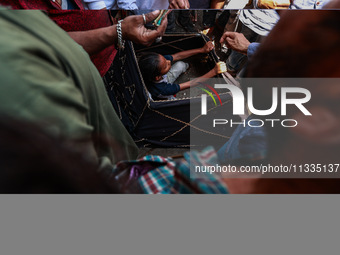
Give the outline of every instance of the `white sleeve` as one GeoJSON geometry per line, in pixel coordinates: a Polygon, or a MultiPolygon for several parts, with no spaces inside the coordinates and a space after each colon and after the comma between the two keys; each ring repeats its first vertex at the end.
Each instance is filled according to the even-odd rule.
{"type": "Polygon", "coordinates": [[[96,0],[83,0],[84,4],[87,5],[88,9],[93,10],[99,10],[105,8],[107,8],[105,2],[106,1],[96,0]]]}
{"type": "Polygon", "coordinates": [[[248,4],[249,0],[231,0],[228,2],[226,2],[226,6],[225,4],[224,9],[242,9],[248,4]]]}

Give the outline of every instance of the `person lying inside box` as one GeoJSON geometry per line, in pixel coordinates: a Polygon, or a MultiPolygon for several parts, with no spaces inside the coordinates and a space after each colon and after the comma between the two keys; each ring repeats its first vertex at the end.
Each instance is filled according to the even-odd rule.
{"type": "Polygon", "coordinates": [[[217,63],[214,68],[202,76],[190,81],[179,84],[174,83],[180,75],[187,71],[189,64],[182,61],[181,60],[185,59],[197,54],[204,53],[208,53],[214,49],[214,46],[212,42],[207,42],[203,47],[195,49],[179,52],[172,55],[163,55],[152,52],[147,52],[141,53],[138,57],[138,63],[144,80],[148,90],[154,100],[158,100],[165,99],[170,100],[175,99],[174,95],[180,91],[197,85],[207,79],[226,71],[225,63],[217,63]]]}

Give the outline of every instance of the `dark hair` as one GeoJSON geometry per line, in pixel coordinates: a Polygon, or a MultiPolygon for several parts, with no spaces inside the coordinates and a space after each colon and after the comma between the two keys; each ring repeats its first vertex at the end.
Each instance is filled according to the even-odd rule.
{"type": "Polygon", "coordinates": [[[160,75],[160,62],[159,58],[160,54],[152,52],[144,52],[139,55],[138,56],[138,63],[144,80],[146,84],[147,85],[154,82],[156,77],[160,75]]]}
{"type": "Polygon", "coordinates": [[[113,182],[109,183],[104,174],[98,172],[96,163],[91,161],[87,160],[86,153],[80,150],[75,151],[68,140],[55,137],[48,134],[38,126],[28,122],[15,120],[11,118],[0,116],[0,193],[30,194],[35,193],[93,193],[117,193],[118,189],[113,182]]]}

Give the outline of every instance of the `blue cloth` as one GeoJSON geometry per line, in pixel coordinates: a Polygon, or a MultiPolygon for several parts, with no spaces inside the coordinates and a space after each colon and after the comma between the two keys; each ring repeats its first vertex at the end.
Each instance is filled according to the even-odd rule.
{"type": "MultiPolygon", "coordinates": [[[[180,91],[180,87],[178,84],[172,83],[168,83],[166,80],[166,74],[161,81],[157,83],[152,83],[148,85],[148,89],[153,98],[158,98],[163,96],[167,96],[174,95],[180,91]]],[[[170,55],[164,55],[164,58],[173,62],[173,57],[170,55]]]]}
{"type": "Polygon", "coordinates": [[[83,0],[84,3],[87,8],[91,10],[99,10],[104,8],[111,9],[119,9],[130,10],[134,10],[138,9],[138,7],[136,1],[137,0],[83,0]]]}
{"type": "Polygon", "coordinates": [[[76,6],[74,2],[70,0],[67,0],[67,6],[68,10],[75,10],[76,8],[76,6]]]}
{"type": "Polygon", "coordinates": [[[155,83],[152,85],[148,87],[148,89],[151,94],[153,98],[158,98],[162,96],[167,96],[174,95],[180,91],[180,87],[178,84],[174,84],[165,82],[161,82],[159,83],[155,83]]]}
{"type": "Polygon", "coordinates": [[[252,57],[257,50],[260,44],[261,43],[258,43],[254,42],[256,43],[251,43],[248,47],[247,51],[247,55],[248,59],[252,58],[252,57]]]}
{"type": "Polygon", "coordinates": [[[139,10],[155,10],[168,9],[169,3],[169,1],[167,0],[136,0],[136,4],[137,4],[139,10]]]}
{"type": "MultiPolygon", "coordinates": [[[[267,151],[267,144],[265,128],[263,127],[251,127],[247,124],[249,120],[254,119],[254,116],[250,115],[245,121],[246,123],[245,128],[242,124],[236,129],[229,140],[218,152],[218,157],[221,163],[230,163],[236,160],[243,160],[252,161],[261,160],[265,159],[267,151]]],[[[255,125],[255,122],[252,124],[255,125]]]]}
{"type": "Polygon", "coordinates": [[[171,55],[163,55],[163,56],[166,60],[170,60],[172,64],[173,62],[173,56],[171,55]]]}

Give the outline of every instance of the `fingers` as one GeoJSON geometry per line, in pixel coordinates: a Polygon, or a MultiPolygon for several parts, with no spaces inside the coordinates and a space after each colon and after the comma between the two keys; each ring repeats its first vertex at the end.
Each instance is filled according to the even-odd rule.
{"type": "Polygon", "coordinates": [[[167,26],[167,17],[165,16],[161,23],[161,25],[155,30],[146,30],[146,32],[145,34],[147,39],[145,43],[143,43],[147,46],[151,45],[156,39],[164,34],[167,26]]]}
{"type": "Polygon", "coordinates": [[[235,38],[236,34],[236,32],[225,32],[222,36],[220,40],[220,44],[221,43],[225,42],[227,38],[235,38]]]}
{"type": "Polygon", "coordinates": [[[226,47],[233,48],[232,45],[234,41],[234,40],[228,37],[227,37],[225,41],[225,44],[228,46],[226,47]]]}
{"type": "Polygon", "coordinates": [[[169,5],[170,3],[169,8],[172,9],[188,9],[190,8],[190,4],[188,0],[169,0],[169,5]]]}
{"type": "MultiPolygon", "coordinates": [[[[150,13],[145,14],[146,19],[146,23],[150,23],[151,22],[155,19],[157,18],[160,13],[160,11],[158,10],[156,10],[150,13]]],[[[141,15],[142,21],[143,19],[141,15]]]]}
{"type": "Polygon", "coordinates": [[[189,0],[178,0],[178,5],[180,9],[188,9],[190,6],[189,2],[187,1],[189,0]]]}
{"type": "Polygon", "coordinates": [[[174,3],[170,5],[170,9],[180,9],[177,3],[174,3]]]}
{"type": "Polygon", "coordinates": [[[179,9],[185,9],[184,1],[182,0],[177,0],[177,5],[179,9]]]}
{"type": "Polygon", "coordinates": [[[167,18],[168,14],[172,11],[167,11],[166,15],[164,17],[161,22],[160,26],[158,28],[157,26],[156,32],[157,30],[160,34],[160,36],[163,35],[166,29],[168,22],[167,18]]]}
{"type": "Polygon", "coordinates": [[[172,0],[170,1],[169,2],[170,5],[169,6],[170,9],[179,9],[179,7],[177,3],[177,0],[172,0]]]}
{"type": "Polygon", "coordinates": [[[159,31],[155,30],[147,30],[143,35],[144,38],[141,43],[146,46],[150,46],[156,39],[156,38],[161,36],[162,35],[159,31]]]}
{"type": "Polygon", "coordinates": [[[189,9],[190,8],[190,4],[188,0],[185,0],[185,9],[189,9]]]}
{"type": "Polygon", "coordinates": [[[227,70],[226,64],[225,62],[221,62],[221,61],[217,63],[216,66],[218,74],[225,73],[227,70]]]}
{"type": "Polygon", "coordinates": [[[227,36],[225,32],[221,37],[220,40],[220,42],[221,44],[225,42],[227,36]]]}
{"type": "MultiPolygon", "coordinates": [[[[156,30],[154,30],[146,29],[143,25],[142,39],[141,37],[140,43],[146,46],[148,46],[152,44],[156,39],[158,37],[162,36],[165,32],[167,25],[168,21],[167,20],[167,16],[170,11],[168,11],[162,20],[160,26],[158,26],[156,30]]],[[[154,12],[146,14],[146,19],[148,23],[152,21],[159,15],[159,11],[154,11],[154,12]]]]}
{"type": "Polygon", "coordinates": [[[212,42],[210,41],[206,43],[206,47],[208,48],[209,52],[213,50],[214,46],[212,42]]]}

